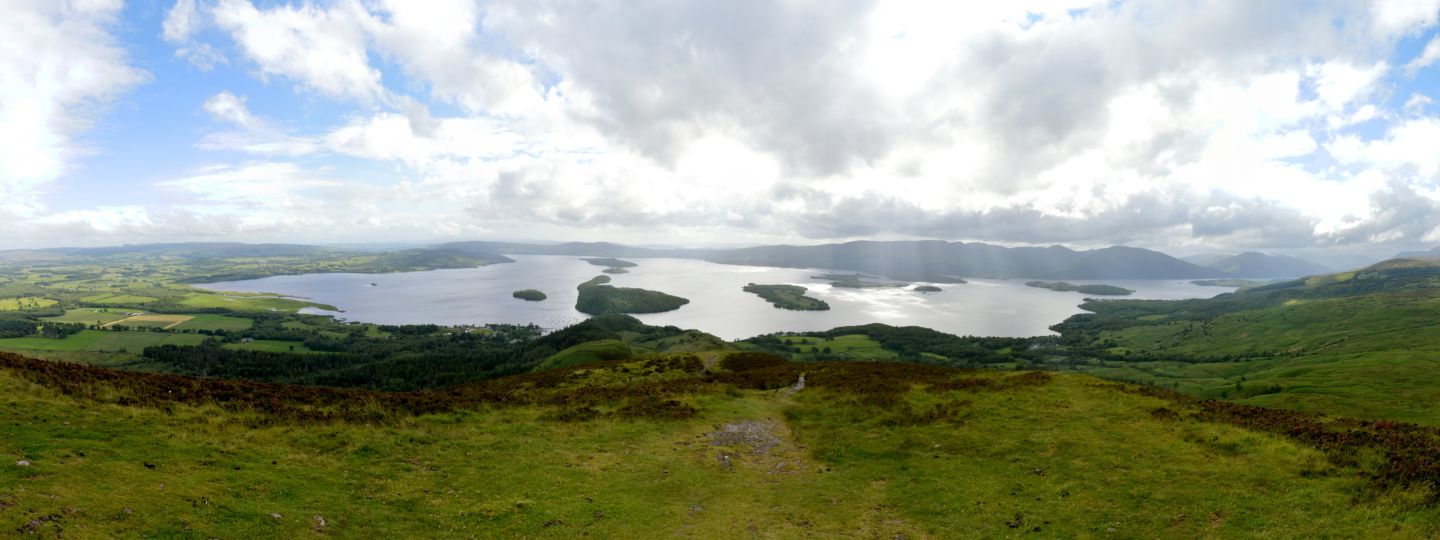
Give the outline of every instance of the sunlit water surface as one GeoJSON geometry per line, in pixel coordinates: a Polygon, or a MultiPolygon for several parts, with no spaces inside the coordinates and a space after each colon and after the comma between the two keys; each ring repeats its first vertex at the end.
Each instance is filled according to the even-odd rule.
{"type": "MultiPolygon", "coordinates": [[[[1086,295],[1027,287],[1024,280],[975,279],[965,284],[937,284],[943,292],[921,293],[899,288],[846,289],[830,287],[827,282],[810,278],[825,271],[726,265],[683,259],[631,259],[640,265],[613,277],[612,285],[656,290],[687,298],[692,302],[673,312],[637,315],[645,323],[699,329],[730,340],[779,331],[807,331],[878,322],[893,325],[917,325],[959,335],[1028,336],[1051,334],[1047,327],[1081,311],[1077,306],[1086,295]],[[809,294],[830,303],[829,311],[809,312],[778,309],[740,288],[751,282],[765,284],[789,283],[809,287],[809,294]]],[[[447,324],[534,323],[552,329],[582,321],[587,315],[574,310],[578,284],[599,274],[601,269],[571,256],[511,256],[518,262],[478,268],[385,274],[310,274],[208,284],[201,287],[224,291],[275,293],[306,298],[344,310],[336,316],[349,320],[388,324],[447,324]],[[537,288],[550,296],[543,302],[528,302],[510,297],[515,290],[537,288]]],[[[1171,299],[1210,297],[1234,289],[1196,286],[1185,280],[1082,280],[1132,288],[1138,292],[1126,298],[1171,299]]]]}

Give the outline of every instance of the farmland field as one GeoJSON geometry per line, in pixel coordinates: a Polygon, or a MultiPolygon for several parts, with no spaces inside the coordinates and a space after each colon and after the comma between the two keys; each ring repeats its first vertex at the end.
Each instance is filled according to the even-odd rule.
{"type": "Polygon", "coordinates": [[[176,330],[212,330],[239,331],[251,328],[254,322],[250,319],[212,314],[198,314],[190,316],[189,320],[180,323],[171,329],[176,330]]]}
{"type": "Polygon", "coordinates": [[[128,310],[118,310],[111,308],[78,308],[67,310],[63,315],[44,318],[43,321],[52,322],[94,324],[106,324],[126,318],[128,310]]]}
{"type": "Polygon", "coordinates": [[[842,335],[832,339],[816,338],[790,338],[792,347],[798,347],[802,353],[809,353],[814,349],[818,349],[823,352],[826,348],[830,348],[830,354],[846,356],[857,359],[895,359],[897,354],[882,347],[880,343],[864,335],[842,335]]]}
{"type": "Polygon", "coordinates": [[[197,293],[185,297],[180,303],[186,306],[201,308],[220,308],[241,311],[256,311],[295,312],[307,307],[328,307],[301,300],[289,298],[272,296],[231,296],[216,294],[197,293]]]}
{"type": "Polygon", "coordinates": [[[155,328],[168,329],[190,320],[193,317],[186,315],[137,315],[113,322],[105,326],[123,326],[145,328],[155,328]]]}
{"type": "Polygon", "coordinates": [[[35,350],[62,351],[101,351],[138,353],[146,347],[161,345],[197,345],[204,340],[205,336],[196,334],[178,334],[155,332],[113,331],[85,330],[62,339],[55,339],[35,337],[0,339],[0,350],[16,351],[35,350]]]}
{"type": "Polygon", "coordinates": [[[304,353],[315,352],[305,346],[303,342],[272,340],[254,340],[248,343],[234,343],[226,344],[225,348],[241,350],[248,350],[270,352],[291,352],[304,353]]]}
{"type": "Polygon", "coordinates": [[[42,308],[54,305],[59,302],[55,300],[39,297],[22,297],[18,298],[6,298],[0,299],[0,311],[14,311],[24,309],[29,309],[42,308]]]}
{"type": "Polygon", "coordinates": [[[103,294],[81,298],[82,301],[105,304],[140,304],[154,302],[160,299],[155,297],[125,294],[115,295],[103,294]]]}

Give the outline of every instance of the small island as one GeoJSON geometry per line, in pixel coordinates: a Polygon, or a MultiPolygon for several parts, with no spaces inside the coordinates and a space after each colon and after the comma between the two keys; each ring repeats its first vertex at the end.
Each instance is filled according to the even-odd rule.
{"type": "Polygon", "coordinates": [[[1079,285],[1066,282],[1055,282],[1031,281],[1026,283],[1027,286],[1065,292],[1079,292],[1085,294],[1101,296],[1123,296],[1133,294],[1134,290],[1116,286],[1096,284],[1083,284],[1079,285]]]}
{"type": "Polygon", "coordinates": [[[824,280],[831,281],[830,285],[833,287],[848,288],[897,288],[910,286],[908,283],[891,283],[872,281],[880,278],[863,274],[842,274],[834,273],[832,274],[823,274],[811,276],[812,279],[824,280]]]}
{"type": "Polygon", "coordinates": [[[627,269],[618,267],[607,268],[601,271],[604,273],[611,274],[625,274],[630,272],[627,269]]]}
{"type": "Polygon", "coordinates": [[[918,292],[925,293],[940,292],[943,290],[941,288],[936,286],[930,285],[918,285],[911,290],[918,292]]]}
{"type": "Polygon", "coordinates": [[[769,285],[750,283],[742,288],[743,291],[755,294],[769,302],[776,308],[803,311],[818,311],[829,310],[830,306],[824,301],[804,295],[808,290],[803,286],[779,284],[769,285]]]}
{"type": "Polygon", "coordinates": [[[577,311],[593,315],[599,315],[620,313],[631,314],[657,313],[675,310],[689,303],[688,299],[660,292],[637,288],[625,288],[608,285],[611,280],[609,276],[601,275],[577,286],[579,293],[576,304],[577,311]]]}
{"type": "Polygon", "coordinates": [[[513,292],[512,295],[515,298],[530,301],[543,301],[548,297],[543,292],[535,289],[525,289],[513,292]]]}
{"type": "Polygon", "coordinates": [[[611,268],[627,268],[639,266],[637,263],[632,262],[610,257],[598,257],[594,258],[582,258],[581,260],[593,265],[611,268]]]}

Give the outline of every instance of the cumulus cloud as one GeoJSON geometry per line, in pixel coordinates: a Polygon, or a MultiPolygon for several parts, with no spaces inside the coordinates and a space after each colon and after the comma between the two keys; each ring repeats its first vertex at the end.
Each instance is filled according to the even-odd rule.
{"type": "Polygon", "coordinates": [[[1015,242],[1260,247],[1417,243],[1438,233],[1405,221],[1429,219],[1423,203],[1390,210],[1402,196],[1433,197],[1440,166],[1431,150],[1440,122],[1419,90],[1401,105],[1389,97],[1434,59],[1436,0],[1315,1],[1303,9],[1277,2],[1056,1],[936,4],[844,0],[836,2],[508,0],[480,1],[318,0],[276,4],[237,0],[178,0],[158,31],[178,54],[194,61],[202,45],[236,60],[233,68],[344,112],[320,125],[257,116],[238,92],[219,92],[199,106],[212,120],[195,147],[246,153],[256,161],[224,164],[157,185],[184,197],[187,210],[269,230],[326,223],[416,235],[538,230],[557,237],[605,230],[661,242],[663,234],[817,240],[876,235],[1015,242]],[[1414,58],[1392,58],[1398,43],[1426,39],[1432,44],[1414,58]],[[302,190],[277,192],[266,176],[295,182],[302,190]],[[272,197],[245,198],[251,188],[272,197]]]}
{"type": "Polygon", "coordinates": [[[381,72],[369,64],[364,26],[371,16],[357,1],[341,2],[327,8],[307,3],[299,6],[287,5],[265,10],[257,8],[247,0],[220,0],[212,10],[215,23],[231,35],[244,55],[256,64],[263,76],[283,76],[330,97],[350,98],[366,104],[386,99],[387,93],[381,83],[381,72]]]}
{"type": "Polygon", "coordinates": [[[79,157],[90,152],[79,137],[114,98],[147,79],[145,73],[129,65],[126,55],[110,32],[121,6],[118,2],[54,2],[43,0],[23,0],[10,4],[0,22],[0,78],[0,210],[30,216],[41,210],[36,198],[39,187],[76,168],[79,157]]]}

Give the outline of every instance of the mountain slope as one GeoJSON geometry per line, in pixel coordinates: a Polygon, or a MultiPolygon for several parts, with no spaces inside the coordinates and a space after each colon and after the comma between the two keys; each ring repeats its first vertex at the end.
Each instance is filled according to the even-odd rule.
{"type": "Polygon", "coordinates": [[[1217,271],[1194,265],[1155,251],[1121,246],[1107,248],[1076,253],[1075,258],[1063,267],[1049,271],[1049,277],[1080,279],[1193,279],[1213,277],[1219,274],[1217,271]]]}
{"type": "Polygon", "coordinates": [[[1329,273],[1330,269],[1318,264],[1299,258],[1280,255],[1269,255],[1257,252],[1247,252],[1222,259],[1206,265],[1236,277],[1247,278],[1289,278],[1329,273]]]}

